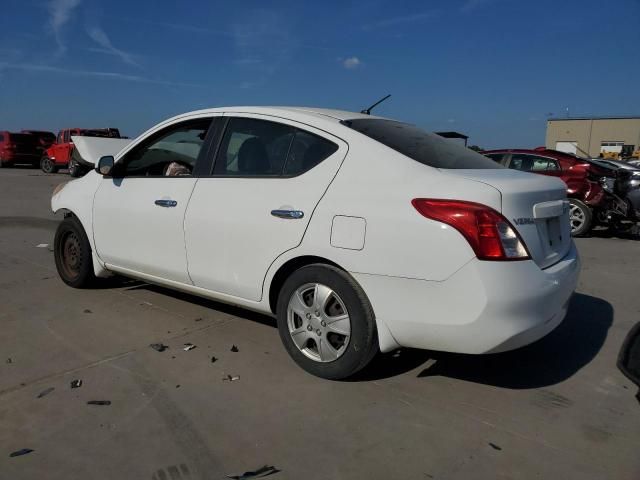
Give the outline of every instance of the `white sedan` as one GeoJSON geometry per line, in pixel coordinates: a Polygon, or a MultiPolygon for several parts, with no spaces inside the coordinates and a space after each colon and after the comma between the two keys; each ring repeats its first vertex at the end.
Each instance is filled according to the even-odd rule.
{"type": "Polygon", "coordinates": [[[51,208],[65,213],[55,237],[55,261],[62,280],[73,287],[89,287],[97,278],[116,273],[276,316],[280,335],[289,354],[304,370],[323,378],[346,378],[364,367],[376,353],[406,347],[476,354],[509,350],[531,343],[553,330],[564,318],[581,266],[569,229],[565,184],[558,179],[510,170],[466,148],[405,123],[358,113],[310,108],[233,107],[202,110],[174,117],[150,129],[113,157],[101,157],[95,171],[55,189],[51,208]]]}

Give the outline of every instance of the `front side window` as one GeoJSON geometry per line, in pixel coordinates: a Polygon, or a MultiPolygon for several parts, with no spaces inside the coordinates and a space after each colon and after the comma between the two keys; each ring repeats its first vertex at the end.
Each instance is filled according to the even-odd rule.
{"type": "Polygon", "coordinates": [[[137,146],[123,158],[123,176],[149,176],[153,177],[172,176],[190,176],[192,173],[204,142],[211,120],[207,118],[174,125],[154,135],[137,146]]]}
{"type": "Polygon", "coordinates": [[[357,131],[422,164],[437,168],[448,169],[498,169],[503,167],[494,161],[464,146],[435,134],[429,133],[413,125],[390,120],[361,118],[340,122],[344,125],[357,131]]]}
{"type": "Polygon", "coordinates": [[[288,125],[250,118],[235,117],[229,120],[218,152],[213,171],[214,175],[252,177],[270,176],[274,177],[299,175],[309,170],[338,150],[337,145],[321,137],[288,125]]]}

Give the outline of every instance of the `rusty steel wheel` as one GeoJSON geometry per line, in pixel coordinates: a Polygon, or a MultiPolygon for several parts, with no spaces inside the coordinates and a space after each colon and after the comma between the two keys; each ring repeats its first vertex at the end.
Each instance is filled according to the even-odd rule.
{"type": "Polygon", "coordinates": [[[83,288],[91,285],[95,280],[93,268],[92,251],[86,234],[80,222],[76,217],[71,216],[64,219],[58,227],[54,242],[54,254],[56,266],[61,279],[67,284],[76,288],[83,288]]]}

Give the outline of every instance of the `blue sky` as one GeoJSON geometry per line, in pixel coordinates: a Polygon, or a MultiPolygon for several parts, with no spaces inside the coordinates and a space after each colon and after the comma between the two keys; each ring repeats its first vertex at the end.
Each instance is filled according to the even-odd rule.
{"type": "Polygon", "coordinates": [[[0,130],[114,126],[132,137],[170,115],[211,106],[238,105],[306,105],[359,110],[389,92],[394,96],[376,110],[378,114],[409,121],[429,130],[457,130],[471,135],[471,142],[486,147],[529,147],[543,144],[547,115],[573,115],[640,114],[640,0],[536,0],[464,0],[336,2],[175,0],[171,1],[3,0],[3,13],[0,17],[0,130]]]}

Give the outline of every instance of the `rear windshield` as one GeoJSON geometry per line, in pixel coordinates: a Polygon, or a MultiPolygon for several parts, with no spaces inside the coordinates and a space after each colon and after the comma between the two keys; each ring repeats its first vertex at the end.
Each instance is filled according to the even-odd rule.
{"type": "Polygon", "coordinates": [[[422,130],[415,126],[408,124],[390,120],[378,119],[356,119],[343,121],[343,124],[421,163],[432,167],[446,169],[499,169],[504,167],[490,159],[450,140],[422,130]]]}

